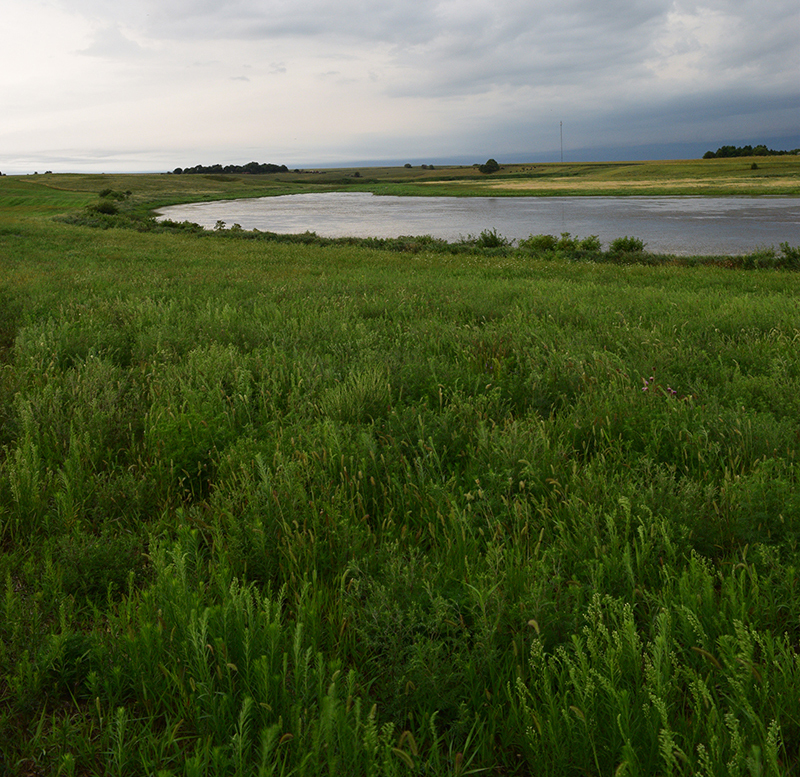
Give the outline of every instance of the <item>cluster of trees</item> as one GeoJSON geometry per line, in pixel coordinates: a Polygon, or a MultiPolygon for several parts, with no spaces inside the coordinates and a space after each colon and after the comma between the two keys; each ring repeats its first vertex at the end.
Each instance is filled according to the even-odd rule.
{"type": "Polygon", "coordinates": [[[288,172],[286,165],[279,165],[267,163],[259,163],[254,161],[243,165],[222,165],[218,164],[206,166],[202,165],[198,165],[188,168],[174,168],[173,174],[196,174],[200,173],[205,174],[213,173],[232,174],[265,174],[283,172],[288,172]]]}
{"type": "Polygon", "coordinates": [[[787,151],[783,150],[773,150],[767,148],[764,144],[755,146],[747,145],[741,147],[726,145],[721,147],[715,152],[709,150],[704,154],[703,159],[758,156],[795,155],[800,154],[800,149],[795,149],[787,151]]]}

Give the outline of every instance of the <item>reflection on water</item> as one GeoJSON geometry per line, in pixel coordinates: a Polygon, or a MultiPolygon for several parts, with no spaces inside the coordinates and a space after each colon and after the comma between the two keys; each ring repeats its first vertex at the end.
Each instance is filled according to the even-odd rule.
{"type": "Polygon", "coordinates": [[[311,231],[325,237],[396,237],[402,235],[431,235],[451,241],[492,229],[512,240],[535,234],[559,234],[566,231],[577,237],[597,235],[605,246],[617,237],[630,236],[642,239],[651,251],[676,254],[735,255],[782,243],[800,244],[800,198],[767,197],[753,198],[655,197],[517,197],[481,198],[375,196],[369,193],[335,192],[189,204],[161,209],[161,216],[178,221],[188,220],[212,229],[220,219],[230,226],[237,222],[244,228],[288,234],[311,231]]]}

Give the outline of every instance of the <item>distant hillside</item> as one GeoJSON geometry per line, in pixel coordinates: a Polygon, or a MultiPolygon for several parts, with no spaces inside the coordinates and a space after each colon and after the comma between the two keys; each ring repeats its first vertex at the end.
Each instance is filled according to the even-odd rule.
{"type": "Polygon", "coordinates": [[[258,163],[254,161],[243,165],[224,165],[217,164],[208,166],[198,165],[188,168],[174,168],[173,174],[196,174],[200,173],[205,174],[265,174],[283,172],[288,172],[286,165],[279,165],[267,163],[258,163]]]}
{"type": "Polygon", "coordinates": [[[769,149],[764,145],[759,145],[755,146],[747,145],[741,147],[729,145],[719,147],[716,152],[708,150],[703,156],[703,159],[722,158],[738,157],[761,156],[796,155],[800,154],[800,149],[787,150],[775,150],[769,149]]]}

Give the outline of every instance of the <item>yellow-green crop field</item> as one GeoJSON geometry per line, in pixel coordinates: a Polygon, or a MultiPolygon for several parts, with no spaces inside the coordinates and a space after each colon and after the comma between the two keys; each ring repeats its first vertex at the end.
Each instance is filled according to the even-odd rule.
{"type": "MultiPolygon", "coordinates": [[[[468,196],[477,194],[550,196],[567,195],[684,195],[751,196],[767,195],[800,196],[800,156],[779,156],[698,160],[630,161],[594,163],[506,164],[495,174],[484,175],[474,166],[351,168],[301,171],[267,175],[191,174],[91,175],[51,174],[11,178],[18,186],[65,193],[65,197],[94,194],[106,188],[123,191],[132,190],[134,201],[160,205],[195,200],[253,196],[333,189],[368,190],[380,193],[468,196]]],[[[11,184],[4,182],[3,191],[11,184]]]]}

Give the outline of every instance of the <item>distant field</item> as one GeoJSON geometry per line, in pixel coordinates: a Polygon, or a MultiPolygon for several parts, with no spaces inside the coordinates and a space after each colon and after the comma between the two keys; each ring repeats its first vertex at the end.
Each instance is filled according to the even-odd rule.
{"type": "MultiPolygon", "coordinates": [[[[726,159],[637,162],[526,164],[504,164],[496,174],[484,175],[475,166],[444,166],[433,169],[393,167],[369,168],[348,168],[264,175],[176,175],[168,174],[92,175],[52,174],[12,178],[19,193],[32,186],[57,202],[55,192],[62,191],[64,205],[80,201],[80,196],[94,194],[106,188],[131,192],[131,203],[148,207],[164,206],[183,202],[331,190],[371,191],[380,194],[475,196],[480,195],[550,196],[581,195],[700,195],[733,196],[782,195],[800,196],[800,156],[780,156],[726,159]]],[[[0,188],[1,198],[9,185],[6,181],[0,188]]]]}
{"type": "MultiPolygon", "coordinates": [[[[496,194],[505,193],[520,195],[643,195],[751,195],[767,194],[800,195],[800,157],[781,157],[674,161],[531,165],[504,165],[496,175],[484,176],[477,172],[469,178],[451,182],[452,192],[458,193],[459,189],[496,194]]],[[[425,181],[426,186],[441,188],[441,182],[425,181]]]]}
{"type": "MultiPolygon", "coordinates": [[[[696,193],[706,193],[711,189],[717,194],[722,186],[732,187],[738,195],[746,191],[751,195],[753,187],[757,187],[761,194],[771,194],[778,190],[782,192],[791,185],[792,180],[790,176],[777,176],[773,178],[762,178],[754,181],[752,177],[737,177],[731,176],[721,183],[719,179],[690,178],[668,181],[669,192],[696,193]]],[[[640,194],[644,190],[650,193],[667,185],[663,180],[656,179],[626,180],[622,179],[604,180],[589,179],[581,181],[568,180],[550,181],[546,188],[554,193],[568,189],[577,190],[596,195],[606,193],[612,190],[640,194]]],[[[517,192],[532,191],[539,191],[543,189],[541,182],[535,180],[505,181],[492,184],[490,188],[517,192]]]]}

